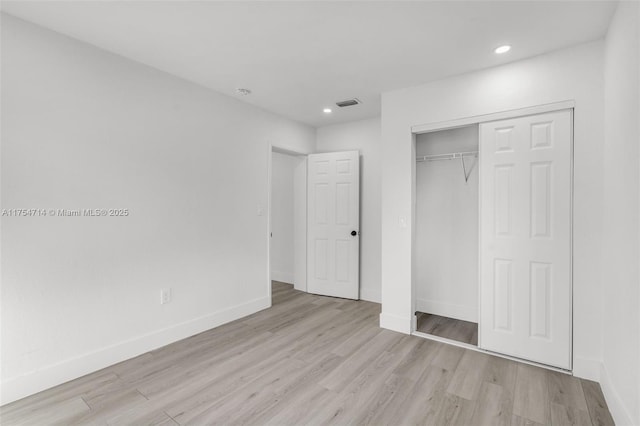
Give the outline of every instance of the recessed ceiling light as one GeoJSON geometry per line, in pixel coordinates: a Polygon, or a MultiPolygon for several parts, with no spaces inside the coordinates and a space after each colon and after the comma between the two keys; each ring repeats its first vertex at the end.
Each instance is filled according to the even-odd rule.
{"type": "Polygon", "coordinates": [[[239,95],[244,96],[250,95],[252,93],[251,90],[244,88],[237,88],[236,91],[239,95]]]}
{"type": "Polygon", "coordinates": [[[333,111],[329,108],[324,108],[323,111],[324,113],[328,114],[332,112],[333,111]]]}
{"type": "Polygon", "coordinates": [[[511,46],[509,45],[503,45],[497,48],[493,51],[497,54],[502,54],[508,52],[511,48],[511,46]]]}

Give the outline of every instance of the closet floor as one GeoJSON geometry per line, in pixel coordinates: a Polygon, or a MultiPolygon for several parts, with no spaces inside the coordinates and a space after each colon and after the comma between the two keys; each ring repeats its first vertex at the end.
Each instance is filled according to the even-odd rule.
{"type": "Polygon", "coordinates": [[[466,321],[425,313],[417,312],[417,331],[477,346],[478,342],[478,324],[466,321]]]}

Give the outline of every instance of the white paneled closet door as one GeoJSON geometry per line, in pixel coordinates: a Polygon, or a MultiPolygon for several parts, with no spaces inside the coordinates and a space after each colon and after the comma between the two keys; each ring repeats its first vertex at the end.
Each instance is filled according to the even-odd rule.
{"type": "Polygon", "coordinates": [[[480,344],[481,348],[564,369],[571,370],[572,322],[571,220],[572,198],[572,109],[556,112],[485,123],[480,126],[480,221],[481,228],[480,275],[480,344]]]}

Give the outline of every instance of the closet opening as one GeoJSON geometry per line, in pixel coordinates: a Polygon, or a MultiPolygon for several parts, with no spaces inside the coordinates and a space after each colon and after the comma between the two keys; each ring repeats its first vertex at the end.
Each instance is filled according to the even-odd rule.
{"type": "Polygon", "coordinates": [[[565,371],[572,370],[572,210],[573,100],[451,121],[413,126],[412,210],[412,278],[411,311],[414,315],[411,331],[415,335],[565,371]]]}
{"type": "Polygon", "coordinates": [[[479,267],[479,175],[478,171],[479,125],[474,125],[430,132],[416,135],[415,198],[414,269],[414,292],[416,323],[416,331],[434,337],[478,347],[479,267]]]}

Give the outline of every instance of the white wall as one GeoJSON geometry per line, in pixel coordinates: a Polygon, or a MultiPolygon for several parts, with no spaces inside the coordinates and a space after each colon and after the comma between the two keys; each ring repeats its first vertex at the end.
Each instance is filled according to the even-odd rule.
{"type": "Polygon", "coordinates": [[[412,141],[411,126],[463,118],[573,99],[575,103],[574,270],[574,371],[578,376],[597,378],[602,357],[602,289],[600,284],[602,229],[602,160],[604,131],[603,118],[603,41],[597,41],[498,67],[453,77],[416,87],[385,93],[382,98],[382,231],[382,303],[381,326],[407,333],[411,330],[411,252],[413,228],[412,217],[412,141]],[[407,227],[402,226],[400,218],[407,218],[407,227]]]}
{"type": "MultiPolygon", "coordinates": [[[[415,232],[415,273],[416,311],[474,322],[478,322],[478,237],[479,233],[478,176],[477,156],[464,159],[469,178],[466,182],[460,159],[420,162],[416,166],[416,209],[415,232]]],[[[416,137],[416,156],[420,156],[456,152],[478,151],[478,125],[422,134],[416,137]]]]}
{"type": "Polygon", "coordinates": [[[360,169],[361,174],[360,183],[361,188],[360,253],[360,298],[380,303],[380,263],[381,201],[380,197],[381,169],[380,119],[376,118],[337,125],[322,127],[317,130],[317,152],[324,152],[352,150],[359,149],[361,158],[360,169]]]}
{"type": "Polygon", "coordinates": [[[128,217],[2,217],[1,359],[3,403],[16,399],[269,306],[267,265],[268,232],[267,215],[258,216],[257,210],[267,208],[269,143],[298,152],[312,152],[315,147],[315,131],[167,74],[5,15],[2,19],[2,208],[82,209],[87,208],[129,208],[128,217]],[[159,289],[172,288],[174,298],[169,304],[159,305],[159,289]]]}
{"type": "Polygon", "coordinates": [[[294,262],[294,172],[296,167],[301,160],[291,155],[273,152],[271,183],[272,188],[271,209],[271,251],[270,255],[271,267],[271,279],[293,284],[295,267],[294,262]]]}
{"type": "Polygon", "coordinates": [[[604,311],[604,326],[602,387],[617,424],[640,424],[640,249],[640,210],[639,206],[640,186],[640,111],[639,107],[640,89],[640,78],[639,7],[637,2],[621,2],[613,18],[606,38],[604,67],[605,85],[604,201],[603,226],[603,261],[602,282],[606,290],[603,295],[604,311]]]}

